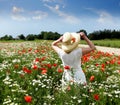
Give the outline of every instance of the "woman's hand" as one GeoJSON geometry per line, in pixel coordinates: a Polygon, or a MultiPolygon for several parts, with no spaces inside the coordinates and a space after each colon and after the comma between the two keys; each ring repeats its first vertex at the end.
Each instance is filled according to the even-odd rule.
{"type": "Polygon", "coordinates": [[[62,42],[63,38],[63,37],[62,35],[59,39],[59,42],[62,42]]]}
{"type": "Polygon", "coordinates": [[[63,38],[63,36],[60,37],[60,38],[56,40],[52,43],[52,47],[55,51],[59,53],[59,52],[61,49],[58,44],[61,42],[62,42],[63,38]]]}
{"type": "Polygon", "coordinates": [[[82,37],[84,39],[86,36],[84,32],[80,32],[81,39],[82,37]]]}

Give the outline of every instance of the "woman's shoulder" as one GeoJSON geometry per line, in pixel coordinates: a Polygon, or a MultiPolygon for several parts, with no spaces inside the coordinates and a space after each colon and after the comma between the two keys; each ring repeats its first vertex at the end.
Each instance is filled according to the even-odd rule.
{"type": "Polygon", "coordinates": [[[75,50],[75,53],[78,55],[82,55],[82,48],[81,47],[77,47],[75,50]]]}
{"type": "Polygon", "coordinates": [[[81,52],[82,50],[82,48],[78,46],[75,50],[81,52]]]}

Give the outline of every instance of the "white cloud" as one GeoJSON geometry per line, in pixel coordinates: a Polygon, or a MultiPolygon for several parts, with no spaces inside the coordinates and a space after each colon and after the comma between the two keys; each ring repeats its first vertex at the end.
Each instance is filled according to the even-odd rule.
{"type": "Polygon", "coordinates": [[[37,11],[27,11],[22,8],[18,8],[20,7],[13,6],[12,9],[12,16],[11,16],[13,20],[21,21],[25,21],[33,19],[34,20],[40,20],[46,17],[47,17],[48,14],[45,12],[39,10],[37,11]]]}
{"type": "Polygon", "coordinates": [[[19,15],[12,15],[12,19],[14,20],[21,21],[26,21],[28,19],[26,17],[19,15]]]}
{"type": "Polygon", "coordinates": [[[84,8],[88,10],[89,10],[94,13],[98,15],[98,18],[95,20],[101,24],[111,24],[115,21],[114,20],[113,18],[114,18],[111,14],[104,10],[99,10],[91,8],[84,8]]]}
{"type": "Polygon", "coordinates": [[[64,0],[41,0],[42,2],[47,3],[58,3],[63,4],[64,0]]]}
{"type": "MultiPolygon", "coordinates": [[[[62,8],[65,8],[65,0],[40,0],[44,3],[50,4],[52,5],[57,4],[61,5],[62,8]]],[[[47,4],[45,4],[45,5],[46,5],[47,4]]]]}
{"type": "Polygon", "coordinates": [[[26,21],[28,19],[26,17],[21,14],[25,12],[23,8],[19,8],[15,6],[13,6],[12,9],[12,16],[11,16],[13,20],[22,21],[26,21]]]}
{"type": "Polygon", "coordinates": [[[19,8],[15,6],[13,6],[12,11],[13,13],[17,13],[24,12],[24,9],[23,8],[19,8]]]}
{"type": "Polygon", "coordinates": [[[49,15],[45,12],[39,11],[35,11],[33,14],[32,19],[39,20],[40,20],[48,16],[49,15]]]}
{"type": "Polygon", "coordinates": [[[44,2],[55,2],[57,0],[41,0],[44,2]]]}
{"type": "Polygon", "coordinates": [[[108,12],[102,11],[100,12],[98,12],[99,18],[97,20],[98,22],[103,24],[110,23],[110,24],[113,23],[113,19],[112,14],[111,16],[108,12]]]}
{"type": "Polygon", "coordinates": [[[66,13],[60,10],[60,6],[59,5],[55,5],[55,7],[50,6],[46,4],[44,5],[51,10],[51,11],[55,13],[59,16],[62,17],[63,21],[70,23],[77,23],[81,21],[76,17],[72,15],[66,13]]]}
{"type": "Polygon", "coordinates": [[[56,5],[55,8],[55,10],[59,10],[59,5],[56,5]]]}

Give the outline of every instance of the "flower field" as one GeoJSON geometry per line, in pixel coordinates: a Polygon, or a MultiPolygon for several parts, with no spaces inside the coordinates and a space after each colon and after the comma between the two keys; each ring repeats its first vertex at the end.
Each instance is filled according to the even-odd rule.
{"type": "Polygon", "coordinates": [[[61,61],[56,53],[52,50],[51,46],[51,42],[48,41],[30,42],[25,41],[27,42],[11,43],[13,42],[0,43],[0,105],[120,105],[120,55],[112,55],[108,53],[104,53],[99,51],[95,51],[91,53],[84,56],[83,55],[82,62],[82,67],[87,79],[87,84],[78,86],[71,82],[66,90],[64,92],[61,88],[61,79],[63,71],[63,67],[61,61]]]}

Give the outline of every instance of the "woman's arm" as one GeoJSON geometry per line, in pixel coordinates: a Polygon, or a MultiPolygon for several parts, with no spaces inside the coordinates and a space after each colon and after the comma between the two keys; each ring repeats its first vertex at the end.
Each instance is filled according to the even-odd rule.
{"type": "Polygon", "coordinates": [[[88,48],[82,48],[82,54],[84,55],[91,52],[92,51],[96,49],[94,45],[88,38],[85,34],[84,32],[80,32],[80,36],[86,41],[89,46],[88,48]]]}
{"type": "Polygon", "coordinates": [[[62,42],[63,36],[61,36],[61,37],[52,43],[52,48],[57,52],[61,49],[58,47],[58,43],[62,42]]]}

